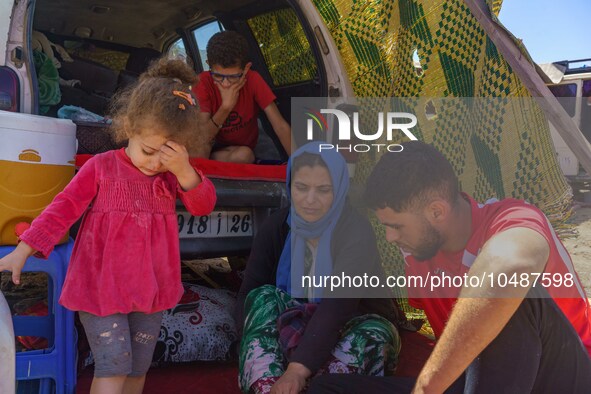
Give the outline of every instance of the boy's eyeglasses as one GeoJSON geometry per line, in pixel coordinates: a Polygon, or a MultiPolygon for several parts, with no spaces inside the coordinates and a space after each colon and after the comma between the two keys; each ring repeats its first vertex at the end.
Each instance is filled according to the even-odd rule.
{"type": "Polygon", "coordinates": [[[230,83],[232,84],[238,82],[243,75],[245,73],[231,74],[222,74],[211,71],[210,70],[210,75],[211,75],[214,81],[222,83],[225,79],[230,83]]]}

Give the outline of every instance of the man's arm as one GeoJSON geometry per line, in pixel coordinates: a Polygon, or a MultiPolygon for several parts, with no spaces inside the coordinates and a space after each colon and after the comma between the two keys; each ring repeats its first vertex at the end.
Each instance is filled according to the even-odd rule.
{"type": "Polygon", "coordinates": [[[292,155],[291,154],[291,148],[292,144],[291,137],[291,130],[290,126],[285,119],[284,119],[275,103],[271,102],[264,110],[264,111],[272,126],[277,136],[288,156],[292,155]]]}
{"type": "MultiPolygon", "coordinates": [[[[439,393],[445,391],[466,369],[469,365],[500,333],[517,309],[530,287],[491,287],[487,284],[481,288],[464,288],[451,314],[447,324],[430,357],[421,371],[413,393],[439,393]]],[[[491,274],[496,278],[501,272],[510,277],[515,273],[519,279],[520,274],[541,273],[545,267],[550,251],[547,240],[536,231],[525,228],[512,228],[499,233],[487,241],[467,275],[485,277],[491,274]]],[[[534,283],[530,276],[529,284],[534,283]]]]}

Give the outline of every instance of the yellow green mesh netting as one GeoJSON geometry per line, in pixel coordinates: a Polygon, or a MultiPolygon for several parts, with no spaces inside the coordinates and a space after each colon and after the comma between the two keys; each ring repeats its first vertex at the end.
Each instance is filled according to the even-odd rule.
{"type": "MultiPolygon", "coordinates": [[[[492,197],[502,198],[511,196],[528,200],[542,208],[556,226],[568,218],[572,195],[556,161],[545,116],[533,100],[525,99],[531,96],[487,35],[462,0],[313,0],[339,50],[355,93],[359,97],[499,97],[489,109],[488,122],[480,122],[476,119],[455,117],[452,108],[447,113],[445,106],[438,107],[435,121],[425,122],[425,112],[416,114],[422,126],[418,138],[432,143],[445,154],[454,167],[460,179],[462,189],[482,201],[492,197]]],[[[376,227],[385,268],[392,274],[403,274],[402,260],[397,251],[384,241],[382,229],[376,227]]],[[[356,181],[362,182],[380,156],[361,155],[356,172],[356,181]]],[[[488,0],[489,7],[498,14],[502,0],[488,0]]]]}
{"type": "Polygon", "coordinates": [[[257,40],[275,86],[282,86],[312,80],[317,74],[317,65],[309,41],[293,9],[286,8],[277,10],[251,18],[247,22],[257,40]]]}

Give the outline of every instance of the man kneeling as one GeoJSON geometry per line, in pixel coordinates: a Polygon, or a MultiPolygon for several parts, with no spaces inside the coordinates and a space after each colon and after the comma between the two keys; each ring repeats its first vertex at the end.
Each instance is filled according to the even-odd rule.
{"type": "Polygon", "coordinates": [[[409,302],[413,306],[424,310],[437,338],[437,344],[415,382],[394,377],[378,378],[359,376],[326,376],[315,379],[309,392],[352,393],[389,392],[440,393],[500,393],[558,392],[581,393],[591,391],[591,324],[591,309],[568,253],[554,232],[548,220],[540,210],[526,202],[509,198],[500,201],[490,200],[482,204],[459,190],[459,183],[451,165],[440,152],[428,144],[413,141],[403,144],[403,152],[386,153],[377,164],[367,182],[365,199],[385,228],[387,241],[398,245],[405,257],[407,277],[418,276],[427,282],[434,277],[466,278],[459,287],[453,285],[424,287],[419,286],[409,289],[409,302]]]}

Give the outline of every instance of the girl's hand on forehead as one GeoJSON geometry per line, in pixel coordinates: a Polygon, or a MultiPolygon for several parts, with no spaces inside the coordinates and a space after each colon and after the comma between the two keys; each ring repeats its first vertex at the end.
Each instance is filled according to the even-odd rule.
{"type": "Polygon", "coordinates": [[[185,146],[174,141],[169,140],[160,147],[160,161],[169,171],[175,175],[179,183],[184,190],[189,190],[198,185],[201,181],[199,176],[190,164],[188,151],[185,146]]]}
{"type": "Polygon", "coordinates": [[[184,146],[174,141],[170,140],[163,144],[160,148],[160,160],[163,165],[171,172],[176,175],[186,169],[187,166],[190,167],[189,158],[188,152],[184,146]]]}

